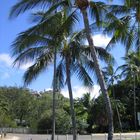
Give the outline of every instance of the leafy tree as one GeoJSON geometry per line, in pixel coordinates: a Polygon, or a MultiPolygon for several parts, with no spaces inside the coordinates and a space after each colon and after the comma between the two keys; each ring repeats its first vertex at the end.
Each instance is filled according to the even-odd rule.
{"type": "Polygon", "coordinates": [[[0,125],[1,127],[5,127],[9,125],[9,126],[13,126],[13,124],[10,116],[8,112],[9,111],[9,107],[6,99],[1,93],[0,95],[0,125]]]}
{"type": "Polygon", "coordinates": [[[28,120],[27,122],[28,115],[29,117],[30,115],[30,111],[32,110],[31,107],[32,109],[32,104],[30,104],[30,107],[29,104],[30,103],[32,102],[31,97],[29,94],[29,90],[20,88],[12,87],[6,88],[8,87],[3,87],[1,88],[0,89],[0,96],[4,97],[3,98],[3,100],[1,97],[1,104],[3,101],[5,108],[4,106],[5,110],[6,111],[2,110],[3,113],[1,113],[5,116],[4,120],[6,121],[6,126],[11,126],[15,127],[16,125],[16,124],[15,120],[17,119],[21,120],[19,122],[19,124],[22,125],[20,122],[23,122],[24,119],[27,125],[28,120]],[[24,99],[21,99],[21,97],[24,97],[24,99]]]}
{"type": "Polygon", "coordinates": [[[15,114],[15,119],[18,119],[19,121],[17,123],[22,126],[23,125],[28,125],[27,122],[24,121],[30,116],[30,112],[31,113],[33,108],[32,103],[32,96],[25,93],[21,93],[23,92],[19,93],[21,94],[16,100],[13,105],[14,110],[15,114]]]}
{"type": "MultiPolygon", "coordinates": [[[[35,92],[27,90],[27,89],[12,87],[1,87],[0,90],[0,95],[1,99],[0,102],[3,103],[0,109],[1,113],[0,117],[1,127],[22,127],[28,126],[34,133],[38,130],[38,133],[41,133],[40,130],[45,131],[46,134],[46,129],[52,129],[51,128],[51,126],[43,126],[46,124],[41,124],[42,120],[48,118],[48,121],[52,119],[51,111],[52,105],[52,91],[46,92],[42,92],[40,95],[35,92]],[[19,126],[15,125],[17,120],[18,125],[19,126]],[[43,125],[40,128],[39,125],[43,125]],[[22,117],[20,122],[20,117],[22,117]],[[45,128],[45,130],[41,129],[45,128]]],[[[57,103],[56,101],[57,105],[56,111],[57,109],[56,116],[57,121],[56,126],[57,133],[58,131],[64,127],[69,129],[65,131],[70,132],[71,128],[70,122],[64,123],[66,120],[70,120],[70,116],[64,109],[65,104],[68,104],[68,99],[63,97],[59,92],[56,97],[57,103]],[[61,124],[63,121],[63,126],[61,124]],[[60,113],[63,112],[62,114],[60,113]]],[[[49,124],[51,124],[51,121],[49,121],[49,124]]],[[[61,133],[63,133],[62,130],[61,133]]],[[[49,131],[50,134],[50,130],[49,131]]]]}
{"type": "MultiPolygon", "coordinates": [[[[37,76],[40,71],[41,70],[48,66],[50,62],[54,59],[54,74],[53,91],[53,111],[52,111],[54,115],[53,116],[52,123],[53,121],[52,127],[53,131],[52,132],[52,139],[54,139],[55,131],[55,101],[56,83],[56,79],[55,81],[56,75],[56,44],[52,43],[52,42],[50,43],[51,40],[50,40],[49,36],[52,36],[53,31],[51,30],[51,32],[47,30],[48,32],[44,35],[46,35],[46,37],[45,38],[42,34],[45,32],[42,32],[42,28],[44,31],[44,27],[49,29],[49,28],[51,29],[51,26],[56,24],[58,20],[57,19],[58,17],[55,18],[55,17],[51,19],[51,16],[46,22],[50,21],[49,22],[46,26],[46,23],[45,26],[41,24],[30,29],[25,33],[22,36],[21,34],[15,43],[14,46],[16,46],[14,50],[15,55],[20,54],[16,61],[20,61],[19,59],[23,60],[24,58],[25,62],[28,56],[28,59],[36,59],[36,63],[29,69],[30,73],[31,74],[24,74],[26,75],[25,82],[27,84],[29,84],[31,80],[33,80],[37,76]],[[33,44],[39,46],[36,44],[41,44],[40,48],[41,47],[42,49],[45,48],[46,50],[46,51],[42,52],[38,52],[42,50],[40,49],[40,50],[37,48],[31,48],[27,50],[26,49],[27,47],[25,48],[25,43],[29,45],[27,46],[29,47],[30,45],[30,48],[33,44]],[[33,30],[35,34],[30,34],[31,38],[32,36],[32,40],[33,41],[29,42],[29,37],[28,39],[26,35],[27,35],[29,31],[31,33],[33,30]],[[41,29],[41,33],[40,34],[36,34],[37,31],[39,31],[39,30],[35,30],[35,28],[40,29],[41,29]],[[45,60],[43,59],[47,60],[45,65],[41,65],[41,63],[45,60]],[[32,67],[36,66],[36,70],[32,67]],[[33,40],[36,38],[38,38],[38,40],[33,40]],[[20,43],[19,40],[23,41],[20,43]],[[40,43],[44,42],[44,44],[42,44],[40,43]],[[32,76],[31,73],[34,73],[32,76]],[[26,38],[25,40],[22,38],[26,38]],[[24,44],[21,44],[24,42],[25,42],[24,44]],[[48,49],[48,53],[47,53],[47,49],[48,49]],[[26,79],[28,76],[28,80],[26,79]],[[21,48],[23,49],[19,49],[20,48],[21,48]],[[48,36],[47,38],[47,34],[48,36]],[[47,44],[47,48],[46,46],[47,44]],[[19,52],[17,51],[19,50],[19,52]]],[[[54,31],[56,30],[57,26],[54,27],[56,27],[54,31]]],[[[60,16],[60,15],[61,14],[57,15],[60,16]]]]}
{"type": "MultiPolygon", "coordinates": [[[[99,132],[104,133],[102,132],[107,132],[108,120],[106,109],[105,111],[104,108],[105,105],[103,101],[103,95],[100,95],[98,98],[94,99],[93,98],[94,102],[94,103],[92,107],[91,108],[89,121],[90,123],[89,129],[92,133],[99,132]],[[93,121],[92,119],[93,117],[93,121]]],[[[116,105],[120,113],[121,118],[125,113],[125,107],[123,103],[119,100],[115,100],[112,98],[110,98],[111,100],[112,107],[114,116],[112,117],[114,117],[114,121],[115,131],[119,131],[117,130],[121,128],[120,127],[117,120],[118,120],[117,116],[116,105]]]]}
{"type": "Polygon", "coordinates": [[[84,94],[82,98],[78,98],[75,103],[75,104],[77,119],[79,125],[77,126],[79,126],[78,130],[79,128],[79,133],[85,133],[85,131],[89,132],[90,133],[91,131],[90,124],[91,126],[90,119],[92,120],[94,118],[90,118],[91,114],[91,109],[93,105],[93,101],[90,96],[90,93],[85,93],[87,94],[84,94]]]}

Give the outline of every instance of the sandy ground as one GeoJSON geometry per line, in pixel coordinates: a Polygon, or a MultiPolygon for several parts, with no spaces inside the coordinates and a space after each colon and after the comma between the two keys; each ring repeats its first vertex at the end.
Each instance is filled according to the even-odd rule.
{"type": "MultiPolygon", "coordinates": [[[[24,134],[6,134],[8,135],[4,138],[0,139],[1,140],[51,140],[51,135],[40,135],[24,134]]],[[[118,133],[114,134],[114,140],[133,140],[131,139],[135,140],[136,138],[140,140],[140,133],[135,134],[135,133],[116,134],[118,133]]],[[[98,140],[96,139],[101,140],[107,140],[107,134],[94,134],[90,135],[78,135],[78,140],[98,140]]],[[[55,137],[55,140],[72,140],[72,135],[59,135],[55,137]]]]}
{"type": "Polygon", "coordinates": [[[13,136],[9,136],[5,138],[3,139],[5,140],[20,140],[20,137],[13,136]]]}

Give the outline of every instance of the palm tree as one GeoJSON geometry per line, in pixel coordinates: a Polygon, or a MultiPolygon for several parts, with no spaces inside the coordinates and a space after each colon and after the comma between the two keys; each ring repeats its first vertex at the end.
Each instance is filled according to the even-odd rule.
{"type": "MultiPolygon", "coordinates": [[[[111,6],[111,14],[108,14],[107,17],[108,18],[107,22],[109,23],[105,31],[106,32],[112,35],[112,38],[109,44],[108,43],[108,48],[112,47],[114,43],[120,42],[123,44],[126,49],[126,56],[123,58],[125,59],[127,63],[119,67],[118,69],[123,69],[122,74],[125,79],[130,80],[130,77],[134,79],[134,94],[135,92],[135,84],[136,76],[138,80],[138,77],[134,73],[140,71],[136,68],[138,68],[132,58],[134,58],[134,53],[130,54],[129,53],[130,50],[137,50],[138,54],[139,53],[140,45],[140,41],[139,37],[140,33],[140,1],[138,0],[134,1],[130,0],[124,0],[124,5],[117,5],[111,6]],[[132,75],[133,77],[129,76],[132,75]]],[[[134,96],[134,105],[135,127],[137,130],[136,121],[136,108],[135,93],[134,96]]]]}
{"type": "Polygon", "coordinates": [[[127,0],[125,2],[125,4],[128,8],[129,10],[130,8],[131,14],[130,14],[132,22],[134,22],[134,24],[132,24],[132,28],[131,26],[133,33],[134,31],[135,41],[135,45],[137,50],[139,51],[140,49],[140,38],[139,40],[140,32],[140,1],[136,0],[137,1],[127,0]],[[135,18],[135,21],[132,20],[135,18]]]}
{"type": "MultiPolygon", "coordinates": [[[[46,17],[47,21],[46,19],[45,23],[41,22],[35,26],[24,32],[19,35],[13,44],[13,51],[15,56],[17,56],[17,58],[15,61],[15,63],[19,63],[19,65],[22,63],[29,61],[27,60],[32,60],[36,62],[31,68],[30,66],[30,73],[29,75],[24,74],[28,77],[28,81],[25,77],[25,84],[29,84],[30,83],[32,79],[37,77],[38,73],[40,73],[39,68],[42,70],[49,66],[50,62],[51,64],[53,59],[54,59],[54,65],[53,92],[53,108],[52,106],[53,111],[53,115],[52,122],[53,120],[52,131],[52,139],[54,139],[55,133],[55,101],[56,83],[56,79],[55,81],[56,75],[56,42],[54,43],[52,43],[52,39],[51,38],[53,32],[54,34],[58,27],[59,26],[55,26],[56,24],[60,23],[60,18],[61,14],[51,14],[53,15],[48,18],[46,17]],[[45,30],[45,34],[46,36],[43,35],[44,33],[43,29],[48,29],[46,30],[45,30]],[[46,60],[44,64],[43,66],[42,63],[45,59],[46,60]],[[54,29],[51,29],[51,26],[54,25],[54,29]],[[33,66],[37,67],[36,68],[35,70],[33,66]],[[34,75],[31,75],[31,73],[34,73],[34,75]],[[49,25],[48,23],[49,21],[49,25]]],[[[38,13],[41,14],[41,13],[42,12],[38,13]]]]}
{"type": "Polygon", "coordinates": [[[137,80],[139,80],[140,65],[140,52],[132,52],[134,51],[130,52],[124,57],[123,58],[125,62],[126,63],[122,65],[117,68],[122,70],[122,71],[121,75],[127,80],[129,80],[133,77],[130,77],[135,75],[137,80]]]}
{"type": "Polygon", "coordinates": [[[108,33],[112,35],[112,39],[109,44],[108,47],[115,46],[111,44],[114,44],[118,42],[118,41],[122,43],[126,49],[126,53],[127,52],[132,49],[136,49],[138,52],[140,48],[140,41],[139,37],[140,33],[140,1],[138,0],[132,1],[134,0],[123,0],[124,2],[124,4],[120,5],[114,5],[110,7],[110,15],[109,13],[107,17],[109,19],[105,22],[109,23],[106,29],[104,30],[108,33]]]}
{"type": "Polygon", "coordinates": [[[106,108],[108,116],[109,123],[108,140],[112,140],[113,136],[113,129],[114,131],[113,124],[113,117],[111,105],[107,89],[103,75],[98,62],[97,55],[93,41],[90,27],[88,16],[87,8],[91,7],[90,6],[94,8],[95,10],[95,3],[91,2],[90,2],[87,0],[76,0],[76,4],[80,10],[83,16],[84,24],[87,38],[90,48],[92,58],[94,62],[95,69],[98,79],[101,89],[102,92],[104,96],[104,100],[106,105],[106,108]]]}
{"type": "MultiPolygon", "coordinates": [[[[74,102],[72,90],[71,79],[72,73],[76,73],[80,79],[84,81],[84,84],[89,85],[91,86],[93,83],[91,79],[83,66],[82,61],[82,59],[80,59],[80,53],[82,53],[79,42],[76,39],[75,41],[76,35],[77,34],[73,34],[73,36],[69,36],[67,37],[65,36],[66,39],[63,41],[62,46],[62,51],[60,53],[61,59],[57,69],[57,74],[58,82],[61,81],[61,85],[64,84],[64,80],[63,82],[64,77],[63,76],[65,71],[66,79],[66,81],[68,88],[70,100],[71,117],[73,129],[73,140],[76,140],[77,133],[76,126],[76,121],[74,107],[74,102]],[[70,42],[67,41],[70,40],[70,42]]],[[[83,59],[84,62],[86,60],[84,59],[83,59]]],[[[92,62],[89,63],[92,65],[92,62]]],[[[59,83],[58,84],[59,86],[59,83]]]]}
{"type": "Polygon", "coordinates": [[[136,96],[135,92],[136,88],[136,81],[137,83],[140,79],[139,77],[140,71],[140,52],[130,52],[124,57],[122,58],[124,59],[126,63],[118,67],[118,69],[121,69],[122,71],[121,75],[128,81],[130,82],[133,81],[133,85],[134,99],[134,119],[135,129],[137,132],[137,116],[136,101],[136,96]]]}
{"type": "Polygon", "coordinates": [[[114,82],[118,80],[120,77],[119,73],[117,76],[116,73],[118,71],[114,71],[114,69],[112,65],[113,64],[110,64],[106,67],[105,67],[103,72],[106,82],[107,80],[108,86],[111,86],[113,96],[114,100],[115,107],[117,114],[120,127],[121,133],[122,131],[122,125],[119,111],[115,97],[114,84],[114,82]]]}
{"type": "Polygon", "coordinates": [[[134,45],[138,52],[140,49],[140,38],[139,40],[140,32],[140,1],[138,0],[133,1],[131,0],[124,0],[124,8],[122,8],[126,10],[122,11],[124,10],[121,11],[125,13],[127,12],[126,16],[130,18],[130,23],[131,21],[130,28],[131,33],[133,36],[133,41],[131,45],[132,45],[133,47],[134,45]]]}
{"type": "MultiPolygon", "coordinates": [[[[81,82],[82,80],[85,87],[86,86],[90,87],[94,84],[88,74],[88,71],[94,71],[94,64],[91,60],[91,56],[89,46],[83,45],[80,42],[81,39],[83,35],[80,34],[84,32],[80,32],[78,33],[73,33],[72,35],[68,36],[66,36],[61,45],[62,50],[60,52],[61,59],[57,69],[57,77],[58,85],[63,86],[64,80],[64,75],[66,75],[66,81],[68,88],[69,93],[72,119],[72,123],[74,128],[73,131],[73,135],[74,135],[73,139],[75,140],[76,138],[76,125],[74,107],[73,96],[71,82],[71,78],[72,74],[76,74],[81,82]]],[[[104,49],[100,47],[96,47],[96,49],[98,52],[100,57],[104,59],[106,61],[108,61],[111,56],[104,49]]]]}

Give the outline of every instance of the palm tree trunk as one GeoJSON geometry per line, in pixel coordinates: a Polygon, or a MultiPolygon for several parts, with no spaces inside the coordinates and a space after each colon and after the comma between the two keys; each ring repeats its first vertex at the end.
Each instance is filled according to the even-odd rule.
{"type": "MultiPolygon", "coordinates": [[[[139,53],[140,49],[140,40],[138,36],[138,44],[137,50],[139,53]]],[[[138,35],[139,37],[140,35],[140,22],[138,22],[138,35]]]]}
{"type": "Polygon", "coordinates": [[[104,99],[106,105],[106,109],[107,111],[109,124],[107,125],[109,125],[108,136],[108,140],[112,140],[113,138],[113,130],[114,132],[113,123],[113,116],[111,104],[110,99],[108,95],[107,87],[106,86],[102,72],[100,69],[100,68],[97,57],[96,52],[93,41],[91,32],[89,24],[88,16],[87,11],[86,9],[81,9],[81,10],[83,17],[85,28],[87,38],[90,48],[92,58],[94,62],[95,68],[96,73],[98,78],[102,93],[103,93],[104,99]]]}
{"type": "Polygon", "coordinates": [[[54,68],[53,81],[53,100],[52,113],[52,140],[55,140],[55,115],[56,117],[55,110],[55,105],[56,107],[55,103],[56,105],[55,101],[56,89],[56,46],[54,49],[54,68]]]}
{"type": "Polygon", "coordinates": [[[76,140],[77,138],[76,123],[75,114],[74,107],[74,103],[72,89],[71,83],[70,72],[70,67],[68,57],[66,60],[66,68],[67,82],[68,89],[69,93],[70,103],[70,108],[71,114],[72,126],[73,136],[73,140],[76,140]]]}
{"type": "Polygon", "coordinates": [[[113,97],[115,101],[115,106],[117,114],[120,127],[121,134],[123,132],[121,120],[119,111],[116,100],[115,99],[115,93],[114,89],[114,85],[113,82],[114,84],[113,80],[111,83],[112,85],[112,89],[113,97]]]}
{"type": "Polygon", "coordinates": [[[134,82],[134,88],[133,86],[134,90],[134,120],[135,130],[137,133],[137,115],[136,102],[136,92],[135,85],[136,83],[135,74],[133,74],[134,82]]]}

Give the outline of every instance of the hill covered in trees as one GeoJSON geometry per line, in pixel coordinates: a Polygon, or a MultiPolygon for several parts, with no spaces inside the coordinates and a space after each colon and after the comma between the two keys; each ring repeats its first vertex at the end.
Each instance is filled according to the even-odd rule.
{"type": "MultiPolygon", "coordinates": [[[[35,133],[51,133],[52,111],[52,91],[46,91],[39,93],[24,88],[10,87],[0,87],[0,127],[12,127],[16,128],[23,127],[27,127],[31,129],[35,133]]],[[[75,99],[74,103],[75,107],[77,127],[78,129],[78,133],[84,133],[107,132],[108,126],[107,127],[108,121],[106,112],[104,108],[103,96],[101,95],[95,99],[91,99],[89,93],[85,93],[82,98],[75,99]]],[[[115,90],[115,99],[110,92],[111,102],[113,107],[114,118],[115,132],[121,131],[120,124],[118,119],[118,115],[116,110],[116,106],[118,107],[118,111],[120,116],[120,120],[122,125],[122,130],[125,131],[135,130],[134,119],[134,103],[132,85],[126,85],[124,81],[123,81],[109,88],[109,92],[114,88],[115,90]]],[[[71,127],[72,129],[70,114],[70,110],[69,99],[64,97],[62,94],[58,93],[56,95],[56,133],[63,134],[67,133],[71,133],[71,127]]],[[[139,86],[137,84],[136,92],[137,112],[140,111],[140,99],[139,90],[137,90],[139,86]]]]}

